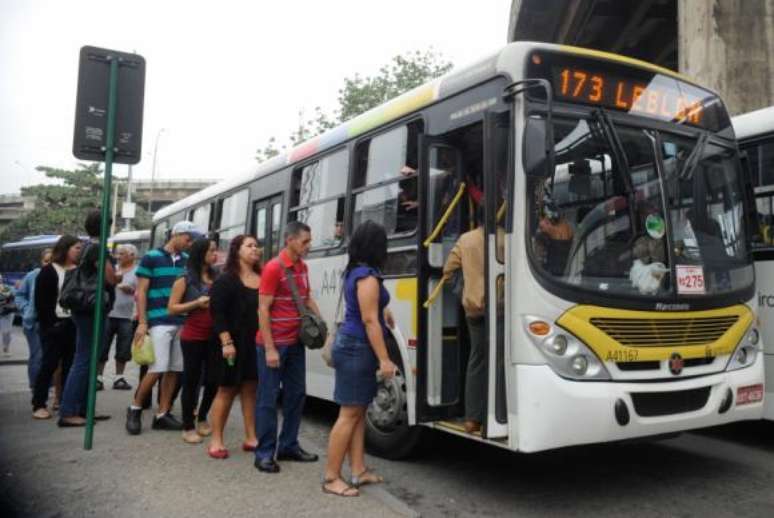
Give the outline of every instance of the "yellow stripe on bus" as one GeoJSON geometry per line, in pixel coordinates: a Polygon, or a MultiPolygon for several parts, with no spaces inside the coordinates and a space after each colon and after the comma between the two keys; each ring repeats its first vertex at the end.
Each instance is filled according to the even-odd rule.
{"type": "Polygon", "coordinates": [[[665,68],[658,65],[630,57],[603,51],[574,46],[568,45],[559,45],[562,51],[597,58],[602,58],[648,69],[655,72],[671,76],[691,83],[696,84],[694,80],[676,71],[665,68]]]}

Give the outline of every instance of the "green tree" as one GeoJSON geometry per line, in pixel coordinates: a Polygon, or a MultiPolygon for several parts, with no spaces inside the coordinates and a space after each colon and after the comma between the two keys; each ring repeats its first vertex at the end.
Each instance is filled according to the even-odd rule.
{"type": "MultiPolygon", "coordinates": [[[[84,233],[83,226],[85,215],[90,209],[99,208],[102,198],[103,172],[99,163],[79,164],[76,169],[71,170],[42,166],[35,168],[51,178],[59,181],[53,184],[40,184],[22,188],[22,195],[35,197],[35,209],[12,222],[0,231],[0,242],[16,240],[26,235],[45,234],[62,234],[67,233],[79,235],[84,233]]],[[[147,212],[138,206],[134,226],[138,228],[150,228],[151,219],[147,212]]],[[[119,184],[119,197],[123,190],[119,184]]],[[[121,179],[114,177],[114,182],[121,179]]]]}
{"type": "Polygon", "coordinates": [[[382,67],[376,75],[363,77],[357,74],[351,78],[345,78],[343,88],[339,90],[339,119],[344,122],[364,112],[448,72],[452,67],[452,63],[443,59],[441,55],[432,50],[424,51],[416,51],[403,55],[396,56],[386,65],[382,67]]]}
{"type": "Polygon", "coordinates": [[[394,57],[373,76],[362,76],[358,74],[344,80],[344,84],[338,93],[338,105],[333,114],[325,113],[318,105],[311,117],[305,116],[303,110],[299,111],[299,119],[298,128],[287,138],[287,144],[279,145],[275,137],[271,137],[265,146],[256,152],[256,160],[260,163],[285,151],[289,147],[295,146],[401,94],[444,74],[452,68],[452,63],[446,60],[438,53],[432,50],[416,51],[394,57]]]}

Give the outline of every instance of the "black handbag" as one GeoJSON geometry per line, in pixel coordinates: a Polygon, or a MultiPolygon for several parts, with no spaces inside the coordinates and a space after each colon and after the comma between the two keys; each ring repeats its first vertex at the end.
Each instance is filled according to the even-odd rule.
{"type": "Polygon", "coordinates": [[[301,316],[301,323],[299,333],[299,339],[303,345],[310,349],[321,349],[325,344],[328,333],[327,325],[325,321],[309,310],[301,300],[295,278],[290,269],[285,268],[289,286],[291,290],[294,301],[301,316]]]}
{"type": "MultiPolygon", "coordinates": [[[[80,266],[66,272],[62,288],[60,292],[59,303],[62,308],[75,312],[80,313],[93,311],[96,305],[98,275],[96,271],[92,274],[86,273],[80,266]]],[[[107,308],[109,302],[109,294],[105,292],[103,298],[103,302],[107,308]]]]}

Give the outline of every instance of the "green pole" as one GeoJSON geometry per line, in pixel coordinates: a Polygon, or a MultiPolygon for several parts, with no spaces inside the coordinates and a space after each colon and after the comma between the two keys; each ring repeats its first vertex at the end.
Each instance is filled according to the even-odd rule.
{"type": "Polygon", "coordinates": [[[109,227],[112,169],[117,98],[118,71],[119,62],[117,57],[109,56],[110,68],[105,151],[105,170],[102,196],[97,288],[93,327],[93,335],[90,354],[90,363],[88,393],[87,418],[84,440],[84,449],[88,450],[92,449],[96,394],[96,376],[97,360],[100,343],[103,339],[105,303],[104,305],[105,266],[107,259],[106,251],[109,227]]]}

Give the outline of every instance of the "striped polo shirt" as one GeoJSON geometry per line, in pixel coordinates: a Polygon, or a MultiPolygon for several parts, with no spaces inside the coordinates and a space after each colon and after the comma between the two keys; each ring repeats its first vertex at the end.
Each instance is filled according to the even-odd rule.
{"type": "MultiPolygon", "coordinates": [[[[273,297],[270,313],[272,338],[276,347],[294,345],[298,343],[300,323],[300,315],[296,304],[293,298],[285,268],[290,269],[298,288],[299,296],[304,304],[308,300],[310,291],[307,266],[300,257],[294,264],[288,256],[284,248],[276,258],[271,259],[262,269],[259,295],[267,295],[273,297]]],[[[256,344],[260,347],[265,346],[260,329],[256,335],[256,344]]]]}
{"type": "Polygon", "coordinates": [[[187,258],[187,254],[183,253],[174,256],[163,248],[149,250],[142,259],[135,273],[136,277],[149,279],[149,286],[147,294],[146,314],[149,327],[157,325],[182,325],[185,319],[184,315],[169,316],[167,307],[173,284],[178,277],[184,275],[187,258]]]}

